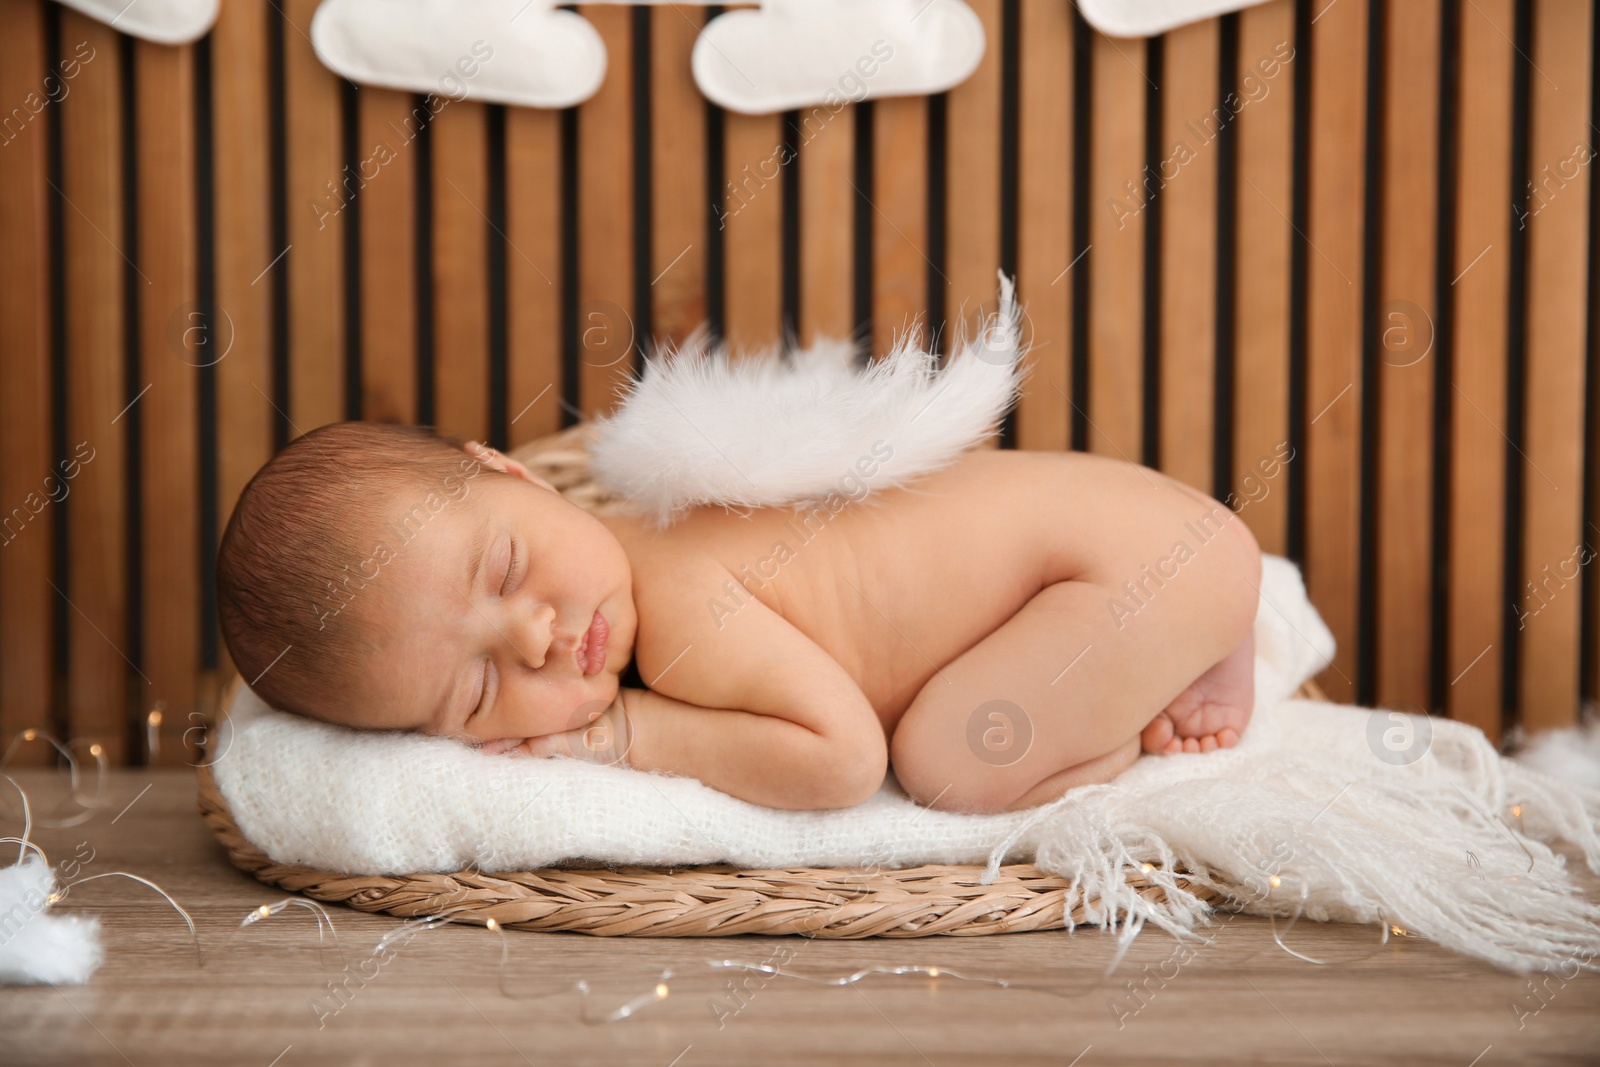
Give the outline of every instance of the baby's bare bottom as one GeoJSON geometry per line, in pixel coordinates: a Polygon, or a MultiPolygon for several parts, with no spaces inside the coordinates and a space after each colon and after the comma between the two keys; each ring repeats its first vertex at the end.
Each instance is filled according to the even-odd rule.
{"type": "MultiPolygon", "coordinates": [[[[943,668],[925,685],[899,722],[890,741],[890,758],[897,780],[914,800],[945,811],[986,812],[1017,810],[1053,800],[1071,787],[1110,780],[1140,757],[1142,731],[1248,641],[1249,625],[1236,609],[1229,618],[1210,611],[1205,598],[1217,587],[1209,580],[1179,575],[1130,618],[1118,616],[1107,607],[1117,583],[1109,572],[1098,581],[1070,580],[1048,584],[1001,627],[943,668]]],[[[1223,575],[1237,580],[1239,558],[1219,545],[1205,547],[1188,567],[1233,567],[1223,575]]]]}

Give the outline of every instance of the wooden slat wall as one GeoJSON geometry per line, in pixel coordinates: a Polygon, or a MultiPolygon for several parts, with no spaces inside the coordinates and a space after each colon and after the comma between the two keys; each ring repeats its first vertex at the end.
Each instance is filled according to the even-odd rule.
{"type": "Polygon", "coordinates": [[[1384,107],[1381,187],[1382,213],[1378,291],[1380,333],[1377,388],[1380,452],[1377,461],[1377,626],[1389,636],[1377,649],[1377,697],[1382,706],[1423,712],[1429,704],[1433,386],[1436,359],[1430,351],[1438,318],[1435,288],[1437,200],[1437,159],[1440,3],[1435,0],[1385,4],[1384,107]]]}
{"type": "MultiPolygon", "coordinates": [[[[943,307],[953,330],[942,346],[947,352],[958,338],[973,339],[981,334],[983,315],[997,310],[997,270],[1000,265],[1000,198],[1002,18],[1000,0],[970,0],[969,4],[981,17],[988,46],[975,73],[948,92],[945,179],[946,257],[942,272],[946,280],[943,307]]],[[[993,446],[999,443],[993,438],[985,444],[993,446]]]]}
{"type": "Polygon", "coordinates": [[[1239,12],[1236,81],[1242,105],[1235,123],[1236,179],[1233,192],[1235,273],[1232,302],[1234,349],[1233,489],[1240,509],[1265,552],[1288,554],[1289,482],[1303,464],[1303,441],[1298,451],[1290,438],[1289,419],[1292,252],[1295,236],[1292,221],[1296,51],[1295,10],[1290,4],[1278,1],[1239,12]]]}
{"type": "MultiPolygon", "coordinates": [[[[1503,574],[1500,568],[1484,566],[1483,561],[1505,558],[1506,442],[1503,430],[1507,399],[1507,333],[1512,221],[1511,175],[1507,167],[1459,166],[1455,218],[1455,256],[1449,272],[1454,293],[1454,371],[1450,398],[1451,438],[1448,583],[1451,595],[1447,627],[1447,710],[1452,718],[1478,725],[1492,738],[1499,738],[1505,661],[1503,574]]],[[[1511,158],[1514,0],[1476,0],[1461,11],[1460,61],[1463,72],[1456,125],[1460,160],[1511,158]]]]}
{"type": "Polygon", "coordinates": [[[1213,19],[1176,29],[1166,36],[1163,55],[1161,153],[1152,173],[1160,206],[1160,469],[1190,485],[1210,488],[1213,465],[1216,379],[1216,314],[1217,180],[1223,137],[1202,140],[1211,128],[1224,126],[1221,117],[1215,117],[1221,21],[1213,19]]]}
{"type": "Polygon", "coordinates": [[[145,716],[161,716],[152,722],[156,762],[182,761],[187,755],[178,745],[198,704],[200,659],[199,580],[198,362],[205,359],[210,337],[199,307],[195,155],[196,45],[170,47],[139,41],[134,45],[137,141],[131,146],[137,172],[138,264],[148,281],[139,291],[138,377],[149,387],[138,404],[142,497],[139,516],[143,548],[141,588],[142,665],[151,698],[137,709],[145,716]]]}
{"type": "MultiPolygon", "coordinates": [[[[418,372],[417,194],[419,143],[431,110],[408,93],[364,87],[357,91],[358,128],[355,160],[346,160],[336,194],[347,211],[355,211],[360,233],[359,286],[360,292],[359,417],[375,421],[414,422],[427,418],[419,407],[418,372]]],[[[300,433],[313,427],[297,427],[300,433]]]]}
{"type": "MultiPolygon", "coordinates": [[[[68,529],[71,670],[67,677],[68,728],[74,736],[98,739],[113,765],[128,761],[128,682],[143,686],[124,658],[128,627],[126,442],[124,332],[126,328],[124,235],[122,111],[124,104],[120,42],[114,30],[74,12],[63,12],[60,37],[63,54],[81,65],[70,94],[61,102],[63,197],[75,206],[63,214],[64,234],[67,375],[72,387],[66,399],[67,442],[76,459],[89,459],[73,482],[68,529]]],[[[5,615],[5,633],[12,632],[13,618],[5,615]]]]}
{"type": "MultiPolygon", "coordinates": [[[[43,10],[32,0],[7,0],[0,13],[7,30],[0,36],[0,100],[8,101],[0,158],[0,246],[5,256],[0,262],[0,509],[0,617],[4,624],[4,640],[0,644],[0,723],[7,740],[23,729],[51,727],[51,679],[54,651],[51,641],[51,542],[58,513],[51,504],[62,492],[45,480],[53,474],[49,417],[49,272],[52,266],[47,230],[48,128],[55,118],[44,101],[46,68],[43,10]]],[[[35,763],[46,758],[41,746],[30,746],[23,758],[35,763]]]]}
{"type": "Polygon", "coordinates": [[[289,435],[342,419],[345,414],[345,348],[347,341],[344,298],[345,226],[358,209],[345,203],[341,80],[317,60],[309,38],[310,21],[320,0],[283,0],[283,117],[286,126],[284,215],[288,251],[281,266],[288,279],[287,320],[288,405],[284,417],[291,425],[289,435]]]}
{"type": "Polygon", "coordinates": [[[1536,597],[1521,606],[1532,615],[1520,631],[1519,700],[1524,722],[1532,729],[1570,725],[1578,699],[1581,601],[1575,571],[1594,532],[1583,520],[1585,378],[1588,278],[1590,157],[1594,154],[1590,80],[1591,5],[1573,0],[1539,0],[1534,4],[1528,174],[1534,189],[1528,211],[1527,325],[1524,373],[1527,417],[1522,477],[1522,570],[1519,592],[1532,586],[1536,597]]]}
{"type": "MultiPolygon", "coordinates": [[[[196,362],[213,368],[217,379],[217,506],[219,518],[227,514],[254,472],[273,455],[273,427],[277,417],[272,398],[271,268],[285,250],[272,247],[270,111],[266,0],[244,0],[224,5],[210,41],[214,59],[227,56],[227,62],[212,62],[214,153],[215,312],[207,338],[209,353],[196,362]]],[[[215,532],[217,540],[202,549],[214,557],[223,527],[219,520],[215,532]]]]}
{"type": "Polygon", "coordinates": [[[1017,278],[1020,299],[1026,302],[1032,384],[1018,403],[1017,447],[1032,450],[1064,450],[1070,447],[1072,379],[1072,270],[1075,255],[1072,237],[1073,162],[1072,157],[1072,100],[1074,37],[1072,13],[1068,5],[1026,5],[1019,32],[1020,64],[1018,214],[1029,222],[1019,228],[1017,278]]]}
{"type": "Polygon", "coordinates": [[[1368,400],[1362,388],[1363,300],[1363,231],[1366,207],[1367,0],[1349,0],[1324,9],[1310,29],[1312,74],[1309,143],[1306,338],[1308,428],[1305,463],[1300,473],[1307,478],[1306,589],[1338,643],[1334,661],[1321,677],[1330,699],[1352,703],[1357,696],[1361,422],[1368,400]]]}
{"type": "MultiPolygon", "coordinates": [[[[1581,0],[1274,0],[1148,40],[1106,38],[1056,0],[969,0],[988,36],[979,70],[949,91],[752,117],[710,107],[691,79],[688,56],[709,14],[699,5],[579,5],[608,47],[608,76],[599,94],[568,112],[496,107],[347,84],[318,63],[307,35],[318,0],[234,0],[203,45],[147,45],[43,0],[0,0],[0,505],[9,519],[0,560],[0,743],[31,727],[102,744],[115,761],[183,761],[229,663],[210,626],[207,557],[244,482],[284,439],[345,416],[414,422],[512,447],[608,409],[650,342],[680,343],[703,321],[738,354],[774,344],[791,327],[802,343],[853,336],[875,357],[912,326],[944,353],[996,306],[995,269],[1016,274],[1036,373],[1013,421],[1018,448],[1087,450],[1153,466],[1232,502],[1268,551],[1295,558],[1339,648],[1319,681],[1336,700],[1450,714],[1498,738],[1510,722],[1545,728],[1575,721],[1600,666],[1600,581],[1572,577],[1600,524],[1582,488],[1600,481],[1600,446],[1590,409],[1590,169],[1594,6],[1581,0]],[[83,442],[68,501],[32,511],[47,481],[83,442]],[[32,112],[25,104],[70,70],[70,92],[32,112]],[[153,754],[146,716],[164,711],[153,754]]],[[[21,746],[13,760],[47,759],[42,746],[21,746]]]]}
{"type": "Polygon", "coordinates": [[[1145,462],[1142,446],[1144,387],[1143,363],[1144,321],[1143,313],[1145,205],[1150,198],[1145,179],[1146,68],[1146,42],[1113,38],[1096,33],[1091,51],[1094,110],[1091,134],[1089,195],[1090,241],[1083,266],[1089,270],[1089,368],[1088,451],[1136,463],[1145,462]]]}
{"type": "Polygon", "coordinates": [[[654,338],[676,347],[705,319],[707,304],[707,215],[716,220],[706,200],[706,103],[682,58],[689,55],[705,20],[701,9],[673,7],[651,9],[652,98],[659,106],[652,116],[651,138],[652,168],[652,260],[649,264],[654,338]]]}

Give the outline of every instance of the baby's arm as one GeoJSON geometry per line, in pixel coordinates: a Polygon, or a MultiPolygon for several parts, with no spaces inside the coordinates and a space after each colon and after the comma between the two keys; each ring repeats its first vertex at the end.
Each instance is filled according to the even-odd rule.
{"type": "Polygon", "coordinates": [[[846,808],[868,798],[881,786],[887,767],[887,739],[870,703],[846,671],[807,636],[756,599],[748,601],[719,627],[705,606],[709,591],[719,592],[731,576],[716,564],[697,564],[667,587],[644,592],[655,627],[640,653],[640,672],[652,689],[622,691],[630,733],[627,765],[688,775],[726,793],[770,807],[794,809],[846,808]]]}

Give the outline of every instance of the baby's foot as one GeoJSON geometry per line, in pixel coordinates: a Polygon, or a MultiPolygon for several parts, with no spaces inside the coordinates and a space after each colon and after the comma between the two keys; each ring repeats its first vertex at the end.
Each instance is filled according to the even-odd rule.
{"type": "Polygon", "coordinates": [[[1254,645],[1252,632],[1233,652],[1205,672],[1147,725],[1141,735],[1143,750],[1153,753],[1202,753],[1236,745],[1251,716],[1253,708],[1254,645]]]}

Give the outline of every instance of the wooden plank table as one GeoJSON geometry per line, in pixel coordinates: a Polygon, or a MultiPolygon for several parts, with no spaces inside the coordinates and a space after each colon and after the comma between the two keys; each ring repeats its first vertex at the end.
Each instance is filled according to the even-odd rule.
{"type": "MultiPolygon", "coordinates": [[[[200,967],[181,918],[148,889],[125,879],[101,879],[73,890],[60,909],[102,918],[105,961],[86,985],[0,989],[0,1064],[228,1064],[291,1067],[311,1063],[628,1064],[681,1067],[715,1064],[1006,1064],[1207,1063],[1475,1065],[1593,1063],[1600,1046],[1600,977],[1505,973],[1414,937],[1378,940],[1376,928],[1300,923],[1283,940],[1303,955],[1349,962],[1319,966],[1294,958],[1275,943],[1267,920],[1219,914],[1207,944],[1183,949],[1158,928],[1146,927],[1109,978],[1116,940],[1099,930],[848,942],[777,938],[647,939],[489,931],[475,926],[413,927],[384,953],[374,947],[403,921],[330,906],[336,937],[320,956],[314,913],[296,906],[240,929],[250,910],[286,897],[233,869],[196,814],[193,771],[165,768],[114,772],[105,805],[79,826],[34,831],[55,864],[79,857],[80,876],[123,869],[158,882],[193,915],[205,956],[200,967]],[[734,959],[813,976],[842,976],[865,967],[919,965],[1059,989],[1058,994],[917,974],[873,974],[845,987],[704,966],[710,959],[734,959]],[[616,1022],[588,1022],[651,990],[669,966],[668,994],[616,1022]]],[[[66,796],[63,772],[16,771],[40,818],[66,796]]],[[[5,788],[3,835],[19,828],[16,794],[5,788]]],[[[1591,892],[1599,883],[1574,856],[1568,862],[1591,892]]]]}

